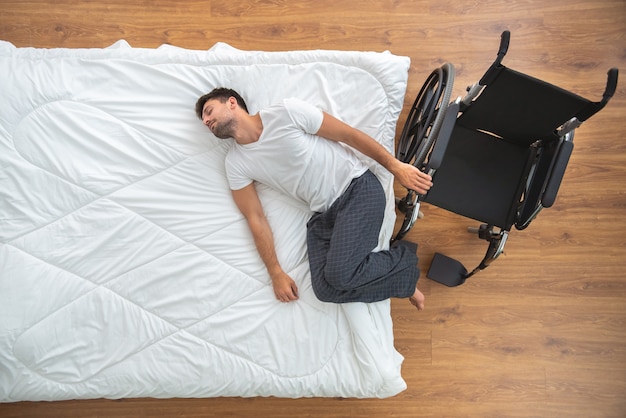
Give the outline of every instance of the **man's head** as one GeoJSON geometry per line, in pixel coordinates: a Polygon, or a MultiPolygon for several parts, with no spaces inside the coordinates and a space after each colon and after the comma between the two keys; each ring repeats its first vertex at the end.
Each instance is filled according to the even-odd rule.
{"type": "Polygon", "coordinates": [[[210,92],[200,97],[196,103],[195,107],[196,115],[202,120],[204,115],[202,115],[204,107],[207,101],[216,99],[223,103],[225,103],[230,97],[234,97],[240,107],[248,113],[247,105],[242,97],[235,91],[231,89],[227,88],[220,87],[214,89],[210,92]]]}
{"type": "Polygon", "coordinates": [[[209,93],[199,98],[196,104],[196,114],[215,136],[221,139],[232,138],[237,130],[238,122],[236,114],[241,111],[248,115],[247,107],[244,100],[238,93],[231,89],[223,88],[217,88],[209,93]]]}

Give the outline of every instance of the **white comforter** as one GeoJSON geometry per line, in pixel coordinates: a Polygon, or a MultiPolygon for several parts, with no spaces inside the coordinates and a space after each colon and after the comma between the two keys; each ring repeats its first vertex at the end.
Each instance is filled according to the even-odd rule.
{"type": "MultiPolygon", "coordinates": [[[[16,48],[10,43],[0,42],[0,388],[0,401],[76,399],[80,398],[262,396],[299,397],[308,396],[389,397],[406,388],[399,369],[403,358],[394,348],[389,302],[338,305],[318,302],[311,290],[305,242],[305,224],[310,215],[307,208],[264,187],[259,191],[275,234],[280,261],[300,286],[300,301],[284,305],[275,299],[269,279],[243,219],[231,200],[222,165],[229,143],[215,139],[194,115],[196,97],[219,85],[235,88],[247,99],[251,113],[288,95],[306,99],[365,131],[392,149],[397,119],[403,105],[409,59],[386,53],[326,51],[244,52],[219,43],[208,51],[192,51],[170,46],[138,50],[121,41],[106,49],[50,49],[16,48]]],[[[389,241],[395,219],[391,176],[379,167],[372,166],[389,193],[388,211],[379,246],[389,241]]]]}

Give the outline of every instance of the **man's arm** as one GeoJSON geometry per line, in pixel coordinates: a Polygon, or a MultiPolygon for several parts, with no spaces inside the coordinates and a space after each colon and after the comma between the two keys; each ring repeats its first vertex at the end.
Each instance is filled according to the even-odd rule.
{"type": "Polygon", "coordinates": [[[432,185],[432,178],[412,165],[399,161],[378,142],[366,134],[348,125],[334,117],[324,112],[322,125],[316,134],[327,139],[344,143],[356,149],[379,163],[392,173],[397,180],[405,187],[422,194],[427,192],[432,185]]]}
{"type": "Polygon", "coordinates": [[[239,190],[233,190],[232,195],[237,206],[246,219],[253,236],[256,247],[270,275],[275,294],[278,300],[283,302],[287,302],[298,299],[298,290],[296,285],[292,278],[284,272],[278,261],[276,254],[272,231],[265,215],[255,187],[252,182],[251,184],[239,190]]]}

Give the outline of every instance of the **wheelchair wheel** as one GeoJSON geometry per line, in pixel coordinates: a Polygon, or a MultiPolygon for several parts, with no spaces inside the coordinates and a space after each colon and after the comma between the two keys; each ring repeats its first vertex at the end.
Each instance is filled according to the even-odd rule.
{"type": "Polygon", "coordinates": [[[397,209],[404,214],[404,219],[396,235],[391,239],[391,243],[401,240],[411,228],[417,219],[420,216],[418,196],[416,192],[410,190],[403,199],[396,198],[396,205],[397,209]]]}
{"type": "MultiPolygon", "coordinates": [[[[450,101],[455,74],[454,65],[447,63],[433,71],[427,79],[415,100],[401,134],[396,153],[396,157],[403,162],[412,164],[419,169],[424,169],[426,161],[436,140],[445,117],[447,107],[450,101]]],[[[396,208],[405,215],[401,227],[391,242],[401,240],[412,227],[419,215],[420,196],[414,190],[409,190],[405,197],[396,201],[396,208]]]]}
{"type": "Polygon", "coordinates": [[[447,63],[432,72],[423,85],[412,107],[402,131],[396,153],[396,157],[403,162],[412,164],[421,169],[437,137],[445,116],[445,109],[450,101],[455,73],[453,64],[447,63]],[[444,111],[440,111],[443,107],[444,111]]]}

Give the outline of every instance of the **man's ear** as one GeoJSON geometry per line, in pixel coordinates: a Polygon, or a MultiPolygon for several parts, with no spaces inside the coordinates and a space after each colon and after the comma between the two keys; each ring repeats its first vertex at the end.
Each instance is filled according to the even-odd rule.
{"type": "Polygon", "coordinates": [[[237,106],[237,101],[235,97],[231,96],[228,100],[229,102],[230,108],[233,109],[237,106]]]}

